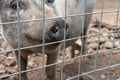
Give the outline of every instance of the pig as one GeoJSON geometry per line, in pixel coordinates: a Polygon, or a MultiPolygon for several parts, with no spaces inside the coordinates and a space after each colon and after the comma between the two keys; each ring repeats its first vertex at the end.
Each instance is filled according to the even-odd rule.
{"type": "MultiPolygon", "coordinates": [[[[67,39],[68,39],[81,36],[82,32],[84,32],[82,36],[86,35],[90,21],[91,17],[91,14],[87,14],[83,16],[84,13],[91,13],[93,10],[94,0],[65,0],[67,1],[63,0],[0,0],[0,11],[2,26],[2,31],[5,41],[7,41],[14,49],[21,48],[38,45],[42,45],[43,46],[34,47],[30,48],[22,49],[19,51],[15,51],[17,60],[18,60],[19,55],[18,55],[20,52],[20,60],[21,58],[20,65],[22,66],[19,66],[21,71],[23,71],[27,69],[28,57],[28,55],[34,52],[35,53],[44,53],[48,56],[47,57],[46,65],[52,64],[58,61],[57,60],[58,53],[60,49],[60,44],[63,44],[64,42],[63,42],[60,40],[67,39]],[[43,43],[47,43],[56,42],[57,41],[61,41],[57,43],[48,45],[43,44],[43,43]],[[64,4],[66,3],[67,5],[64,4]],[[78,16],[73,16],[76,15],[78,16]],[[43,50],[44,47],[44,52],[43,50]],[[44,2],[44,6],[43,4],[44,2]],[[65,9],[66,7],[66,11],[65,9]],[[44,29],[43,27],[44,25],[44,29]],[[44,40],[43,38],[44,36],[44,40]]],[[[56,80],[56,65],[54,65],[49,67],[48,67],[45,69],[46,73],[46,80],[56,80]]],[[[84,37],[83,40],[82,44],[83,48],[82,47],[83,53],[83,54],[87,53],[87,48],[86,37],[84,37]]],[[[65,42],[65,44],[65,48],[70,46],[75,42],[77,38],[65,42]]],[[[22,73],[21,76],[21,80],[28,80],[27,74],[26,73],[22,73]]]]}

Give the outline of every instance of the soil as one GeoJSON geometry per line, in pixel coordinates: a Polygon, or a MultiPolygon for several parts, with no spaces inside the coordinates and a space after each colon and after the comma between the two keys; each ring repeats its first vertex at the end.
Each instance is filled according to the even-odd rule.
{"type": "MultiPolygon", "coordinates": [[[[74,76],[78,76],[79,71],[83,76],[82,77],[83,80],[120,80],[120,51],[119,47],[120,43],[120,35],[119,31],[120,27],[120,21],[119,23],[120,18],[118,15],[118,22],[117,24],[115,38],[114,37],[114,33],[111,31],[115,31],[115,28],[117,20],[117,14],[114,10],[118,10],[118,0],[104,0],[104,6],[101,4],[102,2],[102,0],[96,0],[94,12],[102,12],[102,7],[104,7],[103,9],[103,11],[109,12],[111,13],[104,13],[103,15],[99,14],[93,14],[91,23],[90,27],[88,31],[88,35],[95,34],[99,33],[100,27],[99,29],[99,25],[102,25],[101,30],[102,34],[99,36],[97,35],[88,37],[88,52],[89,52],[86,57],[80,57],[79,59],[79,55],[77,51],[74,58],[69,58],[69,55],[71,55],[67,52],[66,51],[64,55],[65,57],[64,59],[67,61],[64,61],[64,80],[80,80],[80,78],[74,76]],[[98,38],[100,37],[99,46],[98,43],[98,38]],[[75,77],[74,79],[70,79],[68,78],[73,78],[71,77],[75,77]],[[112,46],[113,42],[114,39],[114,46],[112,46]],[[102,24],[99,23],[102,22],[102,24]],[[102,15],[102,20],[101,18],[102,15]],[[107,32],[109,33],[104,33],[107,32]]],[[[17,72],[18,69],[15,61],[15,57],[13,53],[8,53],[10,54],[3,53],[5,54],[0,54],[0,76],[2,76],[10,74],[17,72]]],[[[32,69],[37,68],[42,66],[42,55],[37,53],[38,54],[33,54],[29,56],[29,58],[28,69],[32,69]]],[[[29,72],[28,73],[29,80],[42,80],[42,69],[38,69],[40,70],[37,70],[29,72]]],[[[58,78],[58,80],[60,80],[61,73],[62,67],[61,68],[62,64],[60,63],[57,66],[57,72],[56,74],[58,78]]],[[[8,77],[1,79],[0,80],[14,80],[16,79],[12,76],[10,77],[8,77]]],[[[64,52],[61,52],[60,54],[59,52],[58,62],[60,62],[62,61],[62,54],[64,52]]],[[[3,50],[2,47],[1,50],[3,50]]],[[[46,60],[46,55],[45,58],[46,60]]],[[[3,41],[2,39],[1,41],[3,41]]]]}

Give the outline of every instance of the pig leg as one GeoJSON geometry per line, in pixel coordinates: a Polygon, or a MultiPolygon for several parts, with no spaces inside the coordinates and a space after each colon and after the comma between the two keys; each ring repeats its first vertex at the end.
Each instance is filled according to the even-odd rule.
{"type": "MultiPolygon", "coordinates": [[[[46,80],[56,80],[56,65],[54,65],[47,67],[46,70],[46,80]]],[[[58,53],[57,52],[53,53],[47,54],[47,65],[52,64],[56,62],[57,62],[57,57],[58,53]]]]}
{"type": "Polygon", "coordinates": [[[82,45],[82,54],[87,54],[88,52],[87,40],[87,36],[86,35],[88,30],[89,25],[91,17],[91,15],[85,15],[85,18],[83,31],[81,35],[84,36],[86,37],[84,37],[81,39],[82,45]]]}
{"type": "MultiPolygon", "coordinates": [[[[83,33],[80,35],[84,36],[86,37],[84,37],[81,39],[82,41],[81,40],[82,44],[82,54],[87,54],[88,52],[87,42],[87,38],[86,35],[88,30],[91,19],[92,14],[91,16],[91,14],[86,14],[84,18],[85,18],[84,23],[84,28],[82,29],[83,33]]],[[[93,11],[93,7],[89,7],[85,9],[85,13],[88,13],[93,11]]],[[[88,6],[87,2],[85,5],[86,6],[88,6]]]]}
{"type": "MultiPolygon", "coordinates": [[[[82,48],[81,53],[83,54],[87,54],[88,52],[87,41],[87,37],[84,37],[81,39],[82,43],[82,48]]],[[[84,34],[84,36],[85,36],[85,35],[84,34]]]]}
{"type": "MultiPolygon", "coordinates": [[[[19,59],[18,52],[16,52],[16,54],[17,62],[19,66],[17,67],[20,67],[21,71],[27,70],[27,66],[28,58],[28,53],[25,51],[21,51],[20,54],[20,66],[19,64],[18,57],[19,59]]],[[[26,72],[24,73],[22,73],[21,76],[21,80],[28,80],[26,72]]]]}

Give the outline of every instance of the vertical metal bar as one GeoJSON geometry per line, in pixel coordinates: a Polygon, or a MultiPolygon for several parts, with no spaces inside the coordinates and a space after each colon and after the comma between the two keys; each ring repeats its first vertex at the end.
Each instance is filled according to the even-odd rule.
{"type": "MultiPolygon", "coordinates": [[[[82,23],[82,38],[87,37],[84,35],[84,31],[85,21],[85,14],[86,4],[86,0],[83,0],[82,4],[83,2],[83,13],[80,14],[84,14],[81,16],[83,16],[82,23]]],[[[81,56],[79,59],[78,71],[78,75],[82,74],[81,73],[80,68],[81,70],[81,64],[82,54],[83,50],[82,52],[83,48],[82,50],[83,45],[81,48],[80,56],[81,56]]],[[[79,80],[79,77],[76,79],[79,80]]],[[[80,7],[82,6],[80,5],[79,5],[80,7]]],[[[82,41],[83,43],[83,38],[82,41]]],[[[81,34],[80,35],[81,37],[81,34]]],[[[81,77],[82,77],[82,76],[81,75],[81,77]]]]}
{"type": "MultiPolygon", "coordinates": [[[[43,23],[42,27],[42,31],[43,29],[42,33],[43,37],[42,36],[43,41],[42,50],[42,80],[44,80],[44,29],[43,31],[44,28],[44,19],[43,21],[44,18],[44,0],[43,1],[43,3],[41,2],[42,0],[39,0],[38,4],[43,4],[42,6],[43,7],[42,10],[43,11],[42,16],[43,16],[42,19],[43,17],[42,22],[43,20],[42,25],[43,23]]],[[[38,76],[38,78],[39,80],[41,76],[38,76]]],[[[33,1],[32,1],[33,3],[35,2],[33,1]]],[[[39,7],[39,5],[35,5],[38,6],[39,7]]],[[[40,8],[38,8],[38,9],[39,9],[40,8]]],[[[39,13],[39,15],[40,15],[40,14],[39,13]]]]}
{"type": "Polygon", "coordinates": [[[120,3],[119,2],[120,0],[118,0],[118,10],[116,16],[117,14],[115,27],[114,29],[114,33],[113,37],[114,37],[113,39],[111,52],[110,53],[110,57],[108,67],[107,75],[107,79],[110,80],[110,71],[111,67],[110,67],[112,62],[113,56],[112,58],[112,53],[114,49],[114,44],[115,40],[116,28],[118,26],[119,14],[120,3]]]}
{"type": "Polygon", "coordinates": [[[64,30],[64,37],[63,50],[62,58],[62,62],[61,66],[62,64],[61,75],[61,80],[64,80],[64,75],[63,77],[64,69],[64,58],[65,48],[66,40],[65,42],[66,36],[65,37],[66,33],[66,22],[67,16],[66,18],[67,14],[67,0],[65,0],[65,18],[64,16],[65,22],[64,27],[65,25],[64,30]]]}
{"type": "Polygon", "coordinates": [[[18,61],[19,73],[19,80],[21,80],[21,64],[20,51],[20,45],[21,41],[20,34],[20,23],[19,10],[19,0],[16,0],[17,8],[17,29],[18,35],[17,33],[18,37],[18,61]]]}
{"type": "Polygon", "coordinates": [[[44,32],[44,28],[45,18],[45,12],[44,14],[45,10],[45,0],[41,0],[44,2],[42,2],[43,6],[42,4],[43,9],[42,7],[43,15],[42,13],[43,17],[42,28],[42,37],[43,41],[42,52],[42,80],[46,79],[44,77],[44,72],[45,74],[44,69],[45,71],[44,67],[45,69],[44,65],[44,62],[45,58],[44,60],[44,55],[45,51],[44,53],[45,49],[45,41],[44,36],[45,36],[44,32]]]}
{"type": "Polygon", "coordinates": [[[104,11],[103,13],[104,7],[104,0],[102,0],[102,5],[101,14],[101,18],[100,23],[101,21],[99,28],[99,30],[98,40],[97,44],[98,44],[95,56],[94,67],[94,71],[93,69],[94,73],[94,77],[95,77],[96,71],[97,62],[99,51],[98,52],[99,48],[100,39],[101,27],[103,20],[102,22],[103,18],[102,20],[103,16],[104,11]]]}

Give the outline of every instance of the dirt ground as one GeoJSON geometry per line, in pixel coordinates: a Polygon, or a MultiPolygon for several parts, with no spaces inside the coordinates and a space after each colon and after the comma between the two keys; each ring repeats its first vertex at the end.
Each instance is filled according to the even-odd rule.
{"type": "MultiPolygon", "coordinates": [[[[102,23],[101,32],[105,34],[100,34],[100,41],[98,46],[98,38],[99,36],[92,36],[88,37],[88,45],[89,51],[88,49],[89,54],[91,54],[84,58],[78,58],[73,60],[73,59],[67,57],[67,55],[69,55],[70,54],[66,52],[65,54],[65,58],[63,59],[67,60],[70,59],[69,61],[65,61],[64,64],[64,74],[63,74],[65,79],[63,80],[69,79],[70,80],[81,80],[77,78],[71,79],[68,78],[79,75],[78,74],[78,70],[83,76],[83,80],[120,80],[120,55],[120,51],[119,47],[120,43],[120,35],[119,31],[116,31],[116,35],[115,36],[113,50],[112,49],[113,36],[114,34],[115,33],[109,31],[115,31],[114,27],[115,28],[117,20],[117,13],[113,11],[118,10],[118,0],[104,0],[104,6],[101,4],[102,2],[102,0],[96,0],[94,12],[96,13],[101,12],[102,7],[104,7],[103,10],[103,11],[107,12],[111,12],[109,13],[104,13],[103,15],[99,14],[93,14],[92,19],[92,21],[87,35],[99,33],[100,28],[99,27],[99,20],[101,23],[101,19],[102,21],[102,23]],[[98,20],[97,25],[93,22],[97,20],[98,20]],[[97,53],[98,50],[98,56],[92,54],[97,53]],[[96,61],[95,63],[95,56],[97,57],[96,61]],[[106,68],[110,66],[113,66],[109,68],[106,68]],[[87,74],[83,75],[85,74],[83,73],[89,73],[87,74]],[[108,33],[104,33],[106,32],[110,32],[108,33]],[[108,73],[109,70],[109,75],[108,73]],[[102,19],[101,18],[102,15],[102,19]],[[96,63],[96,66],[95,64],[96,63]]],[[[1,73],[0,72],[0,76],[1,76],[13,73],[17,71],[17,67],[15,61],[14,63],[15,59],[12,57],[14,56],[13,54],[5,55],[0,54],[0,65],[0,69],[4,67],[6,70],[1,73]],[[2,64],[3,67],[1,67],[2,64]],[[4,60],[3,58],[4,55],[4,60]]],[[[33,54],[29,56],[28,70],[29,69],[37,68],[42,66],[42,58],[41,54],[33,54]]],[[[28,73],[29,80],[42,80],[42,69],[38,70],[29,72],[28,73]]],[[[57,72],[56,74],[59,80],[60,80],[61,66],[63,64],[58,64],[57,67],[57,72]]],[[[118,23],[116,29],[116,30],[120,30],[120,21],[119,23],[120,18],[118,15],[118,23]]],[[[1,80],[14,80],[14,77],[6,77],[8,78],[0,79],[1,80]]],[[[61,62],[62,60],[62,51],[59,55],[58,62],[61,62]]],[[[77,53],[74,55],[77,57],[80,55],[77,53]]],[[[46,60],[46,57],[45,58],[46,60]]]]}

